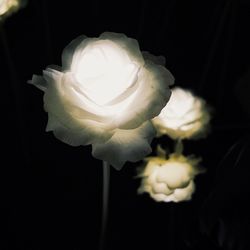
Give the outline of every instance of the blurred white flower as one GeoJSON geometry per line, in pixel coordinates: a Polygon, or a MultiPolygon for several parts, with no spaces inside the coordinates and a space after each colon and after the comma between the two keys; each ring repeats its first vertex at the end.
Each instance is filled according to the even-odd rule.
{"type": "Polygon", "coordinates": [[[62,54],[62,68],[50,66],[43,72],[43,76],[33,76],[31,83],[40,89],[44,91],[44,105],[49,117],[46,131],[52,131],[57,138],[64,142],[73,146],[92,144],[92,155],[97,158],[109,163],[119,170],[126,161],[138,161],[151,152],[150,142],[155,135],[155,130],[150,120],[157,116],[170,98],[170,93],[169,85],[173,84],[174,79],[170,72],[159,62],[158,58],[148,53],[142,54],[136,40],[129,38],[123,34],[105,32],[98,38],[89,38],[82,36],[72,41],[64,50],[62,54]]]}
{"type": "Polygon", "coordinates": [[[145,168],[141,171],[139,175],[142,179],[141,185],[138,190],[139,194],[146,192],[157,202],[179,202],[183,201],[190,200],[195,189],[194,177],[200,173],[205,171],[197,166],[200,160],[192,157],[186,157],[182,155],[176,154],[172,154],[168,160],[162,157],[152,157],[146,158],[147,163],[145,168]]]}
{"type": "Polygon", "coordinates": [[[14,12],[18,10],[26,1],[20,0],[0,0],[0,21],[6,17],[10,15],[14,12]]]}
{"type": "Polygon", "coordinates": [[[210,115],[206,104],[204,100],[200,98],[195,96],[189,91],[177,87],[172,90],[172,94],[170,99],[166,106],[162,110],[159,116],[158,116],[152,120],[157,130],[159,136],[166,134],[173,139],[177,139],[196,138],[204,136],[207,132],[210,119],[210,115]]]}

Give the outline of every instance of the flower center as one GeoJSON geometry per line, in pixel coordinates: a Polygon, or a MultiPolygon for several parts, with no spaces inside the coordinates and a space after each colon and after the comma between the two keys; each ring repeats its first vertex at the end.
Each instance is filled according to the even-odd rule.
{"type": "Polygon", "coordinates": [[[79,61],[76,65],[75,69],[73,69],[76,78],[79,82],[82,89],[86,94],[92,100],[99,105],[103,105],[108,103],[114,99],[121,94],[133,84],[136,79],[138,70],[138,66],[131,61],[128,56],[123,49],[119,47],[114,43],[108,40],[100,40],[87,46],[81,53],[78,58],[79,61]]]}

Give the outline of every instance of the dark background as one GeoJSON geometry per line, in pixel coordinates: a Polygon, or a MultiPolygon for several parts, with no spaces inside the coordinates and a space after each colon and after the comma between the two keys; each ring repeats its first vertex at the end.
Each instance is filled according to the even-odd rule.
{"type": "MultiPolygon", "coordinates": [[[[1,122],[3,126],[1,140],[1,198],[0,207],[2,208],[0,224],[4,231],[1,235],[0,249],[67,249],[71,250],[88,249],[97,249],[101,222],[102,162],[91,157],[91,146],[71,147],[58,141],[51,133],[46,133],[47,114],[43,111],[43,93],[27,83],[33,74],[40,74],[48,64],[61,64],[60,58],[62,50],[68,43],[79,35],[96,36],[105,31],[121,32],[130,37],[138,39],[141,49],[166,57],[166,65],[176,78],[176,85],[191,89],[206,100],[213,109],[212,129],[208,137],[197,141],[184,141],[184,154],[195,154],[203,158],[202,166],[207,169],[207,173],[196,178],[197,190],[191,202],[175,203],[157,203],[145,195],[137,196],[136,191],[141,181],[134,178],[138,164],[126,164],[121,171],[111,170],[110,205],[106,249],[166,249],[170,250],[201,249],[250,249],[250,211],[248,203],[250,199],[249,117],[250,113],[250,5],[248,0],[194,1],[169,0],[161,1],[90,1],[30,0],[26,7],[7,19],[1,28],[0,54],[1,112],[1,122]]],[[[173,143],[168,137],[153,141],[154,149],[158,142],[172,149],[173,143]]]]}

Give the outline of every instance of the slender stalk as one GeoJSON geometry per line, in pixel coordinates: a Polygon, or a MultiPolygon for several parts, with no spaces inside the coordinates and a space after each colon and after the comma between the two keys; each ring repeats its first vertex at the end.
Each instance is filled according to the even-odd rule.
{"type": "Polygon", "coordinates": [[[183,152],[183,144],[181,139],[178,139],[175,144],[175,149],[174,149],[176,154],[181,155],[183,152]]]}
{"type": "Polygon", "coordinates": [[[168,229],[168,236],[167,249],[170,250],[174,250],[175,248],[175,213],[174,204],[171,204],[170,202],[169,207],[169,212],[168,229]]]}
{"type": "Polygon", "coordinates": [[[102,220],[100,236],[100,241],[99,250],[104,250],[105,248],[105,241],[107,225],[108,217],[108,209],[109,191],[110,173],[110,166],[107,162],[103,161],[103,183],[102,202],[102,220]]]}

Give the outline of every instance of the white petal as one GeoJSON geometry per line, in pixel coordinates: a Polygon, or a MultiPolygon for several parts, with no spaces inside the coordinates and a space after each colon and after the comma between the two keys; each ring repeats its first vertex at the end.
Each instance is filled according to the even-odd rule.
{"type": "Polygon", "coordinates": [[[149,177],[152,178],[153,176],[153,181],[154,183],[157,176],[157,174],[160,169],[160,163],[159,165],[157,161],[156,165],[154,161],[153,163],[151,162],[155,159],[151,160],[153,158],[149,157],[146,159],[149,161],[141,174],[141,176],[145,177],[149,177]]]}
{"type": "Polygon", "coordinates": [[[47,132],[52,130],[55,137],[63,142],[72,146],[77,146],[90,144],[92,140],[91,137],[91,136],[86,129],[81,131],[72,131],[61,124],[54,116],[49,114],[48,117],[48,123],[46,129],[47,132]]]}
{"type": "Polygon", "coordinates": [[[112,137],[106,143],[98,144],[92,144],[92,154],[94,157],[107,162],[117,169],[121,169],[125,162],[128,161],[135,162],[140,160],[151,152],[150,144],[155,134],[155,130],[151,123],[152,122],[146,122],[140,127],[136,129],[130,130],[122,130],[118,129],[112,137]]]}
{"type": "Polygon", "coordinates": [[[119,33],[105,32],[100,35],[100,39],[107,39],[112,41],[116,43],[127,52],[131,60],[141,66],[144,64],[144,60],[138,44],[137,40],[127,37],[125,34],[119,33]]]}
{"type": "Polygon", "coordinates": [[[165,182],[170,189],[182,188],[187,186],[189,183],[191,176],[191,168],[190,164],[180,163],[173,162],[169,162],[163,167],[159,170],[158,175],[156,180],[159,182],[165,182]]]}
{"type": "Polygon", "coordinates": [[[113,119],[113,113],[103,107],[98,105],[95,103],[90,99],[88,97],[85,93],[81,88],[72,74],[68,73],[67,73],[63,75],[63,77],[61,83],[62,84],[63,98],[64,105],[69,108],[73,116],[80,119],[84,118],[85,119],[90,119],[101,123],[105,122],[106,124],[111,122],[113,119]]]}
{"type": "MultiPolygon", "coordinates": [[[[41,90],[44,91],[47,89],[47,84],[46,80],[43,76],[33,75],[32,78],[32,80],[29,80],[28,83],[32,84],[41,90]]],[[[61,71],[61,67],[56,65],[50,65],[46,68],[50,71],[51,70],[55,70],[55,72],[57,71],[61,71]]]]}
{"type": "Polygon", "coordinates": [[[195,185],[193,181],[190,181],[190,183],[186,188],[180,189],[176,189],[174,193],[174,195],[175,199],[172,201],[177,202],[189,200],[192,198],[192,194],[194,193],[195,189],[195,185]]]}
{"type": "MultiPolygon", "coordinates": [[[[68,70],[72,67],[71,66],[74,54],[76,51],[79,45],[81,45],[84,40],[88,38],[84,35],[81,35],[69,43],[64,49],[62,53],[62,69],[63,71],[68,70]]],[[[86,46],[83,47],[82,45],[81,49],[82,49],[86,46]]]]}
{"type": "Polygon", "coordinates": [[[142,54],[145,61],[148,60],[149,60],[155,63],[155,64],[159,64],[160,65],[165,66],[166,61],[164,56],[155,56],[150,53],[147,51],[143,51],[142,54]]]}
{"type": "Polygon", "coordinates": [[[118,103],[113,103],[106,105],[99,105],[89,98],[84,88],[82,88],[74,77],[74,75],[70,73],[64,73],[62,78],[60,87],[61,91],[61,95],[63,95],[63,102],[65,107],[70,109],[71,115],[78,119],[89,119],[103,124],[108,130],[117,128],[116,119],[116,114],[126,112],[122,109],[127,102],[129,102],[132,95],[134,95],[133,91],[136,91],[137,85],[133,86],[125,91],[121,97],[120,95],[120,100],[116,100],[118,103]]]}
{"type": "Polygon", "coordinates": [[[167,196],[166,195],[161,193],[162,194],[158,194],[150,193],[150,195],[155,201],[160,202],[167,201],[165,200],[169,197],[167,196]]]}
{"type": "Polygon", "coordinates": [[[47,87],[47,85],[46,81],[42,76],[34,75],[32,76],[32,80],[28,81],[28,83],[32,84],[38,88],[39,89],[43,91],[45,91],[47,87]]]}
{"type": "Polygon", "coordinates": [[[134,101],[130,103],[126,109],[126,111],[116,117],[118,127],[121,129],[129,129],[134,128],[138,126],[144,122],[157,116],[168,101],[170,97],[171,93],[169,86],[173,84],[174,78],[168,70],[162,66],[153,64],[152,62],[147,62],[145,68],[141,69],[138,75],[138,82],[139,86],[134,97],[134,101]]]}
{"type": "Polygon", "coordinates": [[[156,194],[158,193],[159,195],[159,193],[167,195],[171,195],[169,194],[173,193],[173,190],[171,190],[167,187],[166,183],[160,182],[162,183],[154,183],[152,186],[152,192],[156,194]]]}
{"type": "MultiPolygon", "coordinates": [[[[80,119],[74,115],[74,109],[69,105],[65,105],[65,101],[64,97],[65,95],[61,85],[63,73],[51,69],[47,69],[44,73],[44,78],[46,79],[48,87],[45,92],[44,99],[44,106],[46,111],[51,115],[56,118],[63,127],[66,128],[73,133],[80,134],[88,133],[92,138],[91,143],[94,142],[103,142],[109,139],[113,135],[114,131],[110,129],[108,131],[106,125],[96,121],[88,119],[87,116],[80,119]]],[[[83,141],[82,145],[90,142],[88,141],[85,143],[83,141]]]]}

